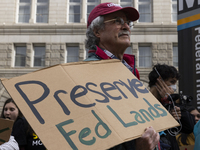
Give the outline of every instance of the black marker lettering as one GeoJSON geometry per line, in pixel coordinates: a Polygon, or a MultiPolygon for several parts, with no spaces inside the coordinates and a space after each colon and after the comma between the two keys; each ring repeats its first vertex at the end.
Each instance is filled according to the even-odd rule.
{"type": "Polygon", "coordinates": [[[46,98],[49,94],[50,91],[48,87],[43,82],[39,81],[23,81],[25,82],[20,82],[15,84],[15,87],[21,95],[22,97],[26,102],[34,114],[41,124],[44,124],[45,122],[43,118],[41,116],[37,110],[34,106],[34,104],[36,104],[40,102],[46,98]],[[30,101],[26,94],[24,93],[20,87],[21,85],[25,85],[28,84],[37,84],[43,87],[44,91],[43,95],[39,98],[33,101],[30,101]]]}

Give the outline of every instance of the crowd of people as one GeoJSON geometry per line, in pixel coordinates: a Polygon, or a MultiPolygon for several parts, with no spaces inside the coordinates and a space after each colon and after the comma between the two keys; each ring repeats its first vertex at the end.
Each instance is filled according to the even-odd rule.
{"type": "MultiPolygon", "coordinates": [[[[198,110],[182,102],[179,97],[172,95],[179,92],[177,92],[176,84],[181,76],[175,67],[164,64],[157,64],[153,66],[152,70],[149,74],[149,85],[150,91],[155,97],[171,114],[180,124],[180,127],[170,129],[157,133],[153,127],[147,127],[141,137],[115,146],[109,149],[112,150],[179,150],[179,147],[183,145],[195,145],[195,136],[193,133],[194,128],[200,118],[200,114],[198,110]]],[[[132,55],[124,54],[126,49],[130,46],[130,37],[131,27],[133,26],[133,22],[139,19],[139,13],[134,7],[122,7],[116,4],[110,3],[103,3],[96,6],[91,12],[88,18],[85,45],[89,50],[88,58],[84,61],[91,61],[107,59],[119,59],[139,80],[140,78],[139,73],[135,66],[135,57],[132,55]]],[[[6,118],[14,121],[12,133],[9,141],[0,146],[0,150],[44,150],[46,149],[18,108],[13,99],[8,99],[5,103],[2,111],[1,118],[6,118]],[[34,143],[39,143],[36,145],[32,144],[34,143]]]]}
{"type": "Polygon", "coordinates": [[[199,114],[198,110],[192,107],[189,101],[184,100],[185,102],[182,100],[180,95],[178,94],[174,96],[174,94],[177,90],[176,85],[177,81],[179,80],[181,76],[178,71],[175,67],[164,64],[157,64],[153,66],[152,70],[149,74],[149,85],[150,91],[156,98],[171,114],[179,123],[181,127],[166,130],[166,131],[161,132],[160,137],[160,145],[161,149],[168,150],[179,150],[179,147],[185,145],[190,145],[188,144],[194,145],[194,139],[189,141],[191,143],[187,143],[185,138],[189,139],[189,135],[193,133],[194,126],[196,122],[194,121],[198,121],[197,114],[199,114]]]}

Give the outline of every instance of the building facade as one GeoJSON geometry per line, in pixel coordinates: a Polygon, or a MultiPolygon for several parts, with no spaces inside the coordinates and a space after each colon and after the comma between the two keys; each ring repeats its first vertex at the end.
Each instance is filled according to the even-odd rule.
{"type": "MultiPolygon", "coordinates": [[[[148,74],[151,70],[153,65],[159,63],[163,64],[164,63],[178,67],[178,61],[177,20],[177,0],[5,0],[0,2],[0,78],[11,78],[35,71],[44,67],[48,67],[53,65],[84,60],[87,56],[87,49],[85,49],[85,38],[87,17],[93,8],[100,3],[111,2],[124,6],[133,6],[140,12],[140,19],[134,23],[134,28],[131,29],[131,45],[125,52],[136,55],[136,66],[140,73],[141,79],[147,87],[148,85],[148,74]]],[[[4,102],[9,96],[9,95],[1,83],[0,86],[0,113],[4,102]]]]}

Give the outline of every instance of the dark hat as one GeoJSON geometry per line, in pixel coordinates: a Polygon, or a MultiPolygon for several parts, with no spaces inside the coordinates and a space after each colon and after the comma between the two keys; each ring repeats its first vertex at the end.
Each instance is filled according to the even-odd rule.
{"type": "Polygon", "coordinates": [[[91,12],[88,18],[87,27],[90,25],[93,20],[99,16],[100,16],[112,13],[118,11],[122,11],[126,13],[128,19],[132,21],[136,21],[139,17],[139,13],[138,12],[135,8],[131,7],[126,7],[122,8],[119,4],[109,3],[102,3],[98,5],[91,11],[91,12]]]}

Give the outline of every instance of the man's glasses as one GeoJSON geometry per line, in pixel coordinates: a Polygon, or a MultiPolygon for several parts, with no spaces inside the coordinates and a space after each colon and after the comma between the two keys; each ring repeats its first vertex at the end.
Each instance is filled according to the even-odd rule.
{"type": "Polygon", "coordinates": [[[130,28],[134,26],[133,21],[127,20],[128,21],[124,21],[121,17],[117,17],[117,18],[105,21],[104,23],[107,23],[112,21],[117,25],[124,25],[126,22],[127,24],[130,28]]]}

